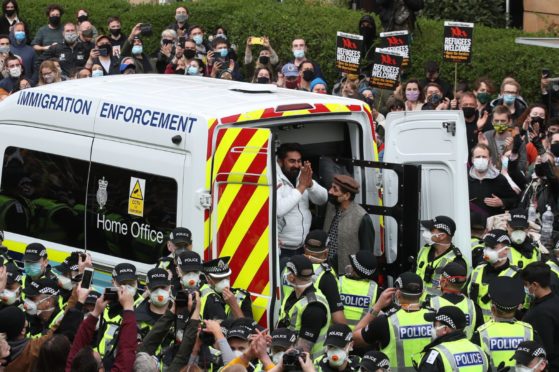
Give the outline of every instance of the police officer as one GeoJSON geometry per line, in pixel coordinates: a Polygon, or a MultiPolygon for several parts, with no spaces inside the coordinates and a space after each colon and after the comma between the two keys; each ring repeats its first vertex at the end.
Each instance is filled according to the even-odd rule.
{"type": "MultiPolygon", "coordinates": [[[[122,320],[123,308],[117,299],[108,303],[103,313],[99,328],[99,341],[97,346],[97,350],[103,359],[103,364],[108,368],[113,365],[117,343],[119,330],[122,320]]],[[[129,263],[120,263],[115,266],[112,273],[112,285],[117,288],[124,287],[134,298],[134,309],[143,301],[143,297],[137,293],[137,288],[138,282],[136,274],[136,267],[129,263]]]]}
{"type": "Polygon", "coordinates": [[[176,261],[177,263],[177,267],[176,272],[180,281],[180,285],[184,290],[195,289],[199,289],[201,285],[201,278],[200,276],[203,269],[202,259],[199,254],[193,251],[185,251],[177,255],[176,261]]]}
{"type": "Polygon", "coordinates": [[[64,314],[58,303],[59,290],[56,280],[45,278],[41,278],[36,280],[31,281],[23,290],[26,296],[23,306],[26,313],[29,324],[27,337],[34,338],[38,338],[45,334],[52,328],[60,323],[64,314]]]}
{"type": "Polygon", "coordinates": [[[424,348],[424,355],[417,370],[421,372],[467,371],[478,372],[485,372],[490,369],[488,357],[482,349],[477,345],[468,340],[463,330],[466,325],[466,318],[463,312],[458,307],[452,306],[443,306],[435,313],[429,313],[425,315],[426,320],[432,321],[434,327],[433,334],[434,340],[424,348]]]}
{"type": "Polygon", "coordinates": [[[142,338],[143,339],[151,329],[155,323],[167,310],[171,296],[170,291],[170,285],[169,274],[165,269],[159,268],[153,268],[147,272],[146,281],[147,292],[149,296],[146,298],[135,308],[136,320],[138,324],[139,333],[142,338]]]}
{"type": "Polygon", "coordinates": [[[390,361],[388,357],[383,353],[379,351],[369,351],[364,354],[361,360],[359,365],[362,372],[386,372],[390,371],[390,361]]]}
{"type": "Polygon", "coordinates": [[[456,224],[450,217],[444,216],[438,216],[433,219],[421,221],[421,224],[425,229],[423,236],[426,243],[420,250],[418,254],[416,266],[416,273],[423,279],[425,288],[428,294],[439,295],[439,284],[440,274],[435,273],[437,268],[444,267],[447,263],[455,261],[466,267],[466,264],[459,249],[452,244],[452,238],[456,230],[456,224]]]}
{"type": "Polygon", "coordinates": [[[20,270],[13,262],[9,262],[4,266],[6,271],[6,286],[0,292],[0,309],[11,305],[16,306],[21,305],[22,277],[20,270]]]}
{"type": "Polygon", "coordinates": [[[6,265],[9,262],[13,262],[13,259],[10,257],[9,252],[7,247],[3,245],[4,237],[4,233],[1,229],[0,232],[0,264],[6,265]]]}
{"type": "Polygon", "coordinates": [[[377,261],[372,251],[359,251],[355,254],[349,255],[349,259],[351,266],[347,269],[347,273],[339,278],[339,290],[341,299],[344,306],[344,314],[348,324],[353,331],[358,322],[370,311],[377,300],[378,294],[378,284],[372,279],[377,267],[377,261]]]}
{"type": "Polygon", "coordinates": [[[501,370],[504,367],[511,367],[514,365],[510,360],[519,343],[523,341],[530,341],[534,339],[534,331],[530,324],[515,320],[515,313],[518,308],[524,301],[525,294],[523,284],[521,280],[517,278],[503,277],[496,277],[489,285],[489,295],[491,299],[491,309],[493,318],[478,328],[472,341],[481,346],[484,351],[489,355],[492,368],[501,370]]]}
{"type": "Polygon", "coordinates": [[[176,289],[180,288],[180,279],[178,276],[176,269],[176,259],[181,252],[188,251],[192,251],[192,234],[189,229],[182,227],[176,227],[169,235],[167,242],[167,248],[170,253],[170,255],[159,258],[156,267],[162,268],[167,270],[172,274],[171,283],[173,290],[173,295],[176,295],[176,289]]]}
{"type": "Polygon", "coordinates": [[[48,262],[47,249],[40,243],[31,243],[26,248],[23,257],[24,266],[23,287],[24,289],[32,280],[37,280],[41,278],[56,279],[56,275],[52,272],[48,262]]]}
{"type": "Polygon", "coordinates": [[[297,335],[296,332],[289,329],[280,327],[275,329],[271,333],[272,340],[271,343],[271,356],[270,354],[271,359],[274,364],[278,365],[282,359],[285,352],[289,349],[293,347],[297,339],[297,335]]]}
{"type": "Polygon", "coordinates": [[[483,237],[486,232],[486,219],[479,213],[474,211],[470,211],[471,244],[472,266],[474,268],[483,263],[483,247],[484,249],[483,237]]]}
{"type": "Polygon", "coordinates": [[[370,312],[359,322],[354,331],[354,342],[359,346],[380,344],[381,351],[389,357],[392,368],[405,369],[411,369],[414,363],[419,361],[419,353],[431,340],[431,321],[425,320],[424,315],[430,311],[420,306],[420,299],[423,293],[423,280],[416,274],[412,272],[405,272],[395,281],[394,288],[387,289],[382,293],[370,312]],[[385,314],[379,316],[381,310],[387,307],[393,303],[395,307],[385,314]]]}
{"type": "Polygon", "coordinates": [[[61,309],[65,309],[68,301],[72,293],[72,289],[74,288],[77,283],[76,277],[78,274],[78,265],[79,255],[77,251],[68,256],[61,264],[54,267],[53,270],[57,278],[58,284],[60,291],[59,301],[61,309]]]}
{"type": "Polygon", "coordinates": [[[230,279],[232,272],[228,265],[230,257],[220,257],[203,263],[203,270],[206,276],[207,282],[201,289],[201,293],[202,313],[203,319],[224,319],[228,317],[239,318],[245,317],[252,318],[252,304],[249,293],[245,289],[235,288],[231,287],[230,279]],[[211,291],[207,290],[209,286],[211,291]]]}
{"type": "Polygon", "coordinates": [[[442,295],[433,297],[429,296],[427,302],[429,307],[436,311],[443,306],[455,306],[461,309],[464,313],[466,317],[467,325],[464,330],[468,339],[472,338],[474,332],[479,326],[483,324],[483,316],[479,307],[470,299],[461,292],[468,278],[465,266],[452,262],[440,269],[442,274],[440,278],[440,288],[442,295]]]}
{"type": "Polygon", "coordinates": [[[478,266],[473,270],[470,283],[468,287],[468,296],[481,308],[484,322],[491,320],[491,307],[490,298],[488,293],[489,283],[494,279],[501,276],[516,277],[520,271],[517,267],[510,265],[508,258],[509,247],[511,242],[506,231],[501,229],[495,229],[488,232],[484,238],[484,259],[486,263],[478,266]]]}
{"type": "Polygon", "coordinates": [[[332,324],[328,330],[325,342],[325,353],[314,361],[317,372],[340,371],[356,371],[359,367],[359,357],[353,355],[349,355],[353,349],[352,334],[352,330],[346,324],[332,324]]]}
{"type": "Polygon", "coordinates": [[[327,300],[313,284],[313,266],[310,260],[304,255],[297,255],[292,257],[286,265],[288,271],[285,280],[295,289],[290,295],[284,298],[281,307],[279,319],[277,327],[285,327],[298,332],[298,338],[296,346],[311,354],[313,360],[319,356],[322,352],[327,330],[330,324],[330,317],[329,306],[327,300]]]}
{"type": "Polygon", "coordinates": [[[547,359],[547,354],[543,347],[539,342],[533,341],[524,341],[519,344],[512,358],[511,359],[515,360],[516,371],[537,372],[548,370],[549,363],[547,359]]]}
{"type": "Polygon", "coordinates": [[[529,263],[539,261],[541,258],[538,242],[535,241],[527,234],[529,227],[527,210],[519,208],[510,211],[511,219],[507,226],[511,243],[511,248],[509,251],[508,257],[511,264],[521,269],[529,264],[529,263]]]}

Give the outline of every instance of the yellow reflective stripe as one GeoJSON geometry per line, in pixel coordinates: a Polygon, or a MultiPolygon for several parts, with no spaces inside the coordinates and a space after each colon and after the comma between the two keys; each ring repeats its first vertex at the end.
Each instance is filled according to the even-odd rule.
{"type": "Polygon", "coordinates": [[[264,112],[264,109],[260,109],[262,110],[258,110],[249,112],[242,113],[237,120],[237,122],[242,122],[246,121],[257,120],[261,118],[264,112]]]}
{"type": "MultiPolygon", "coordinates": [[[[254,248],[247,259],[236,279],[232,287],[241,288],[248,288],[253,278],[253,274],[255,274],[255,270],[258,270],[269,253],[268,249],[269,233],[269,225],[264,231],[255,245],[254,248]]],[[[267,292],[262,292],[267,295],[267,292]]]]}
{"type": "MultiPolygon", "coordinates": [[[[49,261],[59,263],[63,262],[70,254],[70,253],[53,249],[55,248],[46,247],[49,261]]],[[[4,240],[3,243],[10,251],[17,252],[23,254],[28,243],[19,242],[11,240],[4,240]]],[[[77,250],[80,248],[74,248],[77,250]]]]}
{"type": "Polygon", "coordinates": [[[225,132],[220,142],[215,150],[213,157],[213,167],[212,180],[214,180],[217,174],[233,143],[237,137],[241,132],[241,128],[228,128],[225,132]]]}
{"type": "Polygon", "coordinates": [[[328,104],[324,104],[324,105],[329,111],[334,112],[350,112],[350,110],[346,105],[335,103],[326,103],[328,104]]]}
{"type": "Polygon", "coordinates": [[[310,112],[309,110],[296,110],[292,111],[287,111],[282,114],[282,116],[286,117],[293,116],[307,115],[311,113],[310,112]]]}
{"type": "MultiPolygon", "coordinates": [[[[266,312],[269,306],[270,299],[268,297],[262,296],[256,296],[256,298],[254,299],[252,307],[254,320],[257,322],[259,322],[266,312]]],[[[263,291],[263,293],[269,293],[270,289],[270,283],[268,282],[263,291]]]]}

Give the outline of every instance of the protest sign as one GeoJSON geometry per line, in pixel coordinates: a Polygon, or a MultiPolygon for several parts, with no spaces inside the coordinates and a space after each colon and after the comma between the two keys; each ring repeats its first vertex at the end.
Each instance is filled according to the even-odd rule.
{"type": "Polygon", "coordinates": [[[361,56],[361,48],[363,40],[363,36],[359,35],[337,32],[337,38],[336,43],[337,47],[336,58],[336,67],[342,72],[353,74],[359,74],[359,64],[361,56]]]}
{"type": "Polygon", "coordinates": [[[474,23],[467,23],[444,21],[444,37],[443,60],[448,62],[463,63],[471,62],[473,33],[474,23]]]}
{"type": "Polygon", "coordinates": [[[394,51],[404,56],[402,64],[402,68],[406,67],[410,65],[410,42],[409,33],[406,29],[402,31],[384,32],[380,32],[380,48],[387,50],[394,51]]]}
{"type": "Polygon", "coordinates": [[[403,60],[403,55],[391,50],[377,48],[374,55],[372,74],[370,81],[372,86],[382,89],[394,90],[399,83],[400,68],[403,60]]]}

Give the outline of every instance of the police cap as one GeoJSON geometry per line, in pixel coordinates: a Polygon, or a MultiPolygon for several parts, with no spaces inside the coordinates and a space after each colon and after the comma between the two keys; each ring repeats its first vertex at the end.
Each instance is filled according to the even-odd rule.
{"type": "Polygon", "coordinates": [[[363,278],[372,279],[377,267],[377,261],[374,253],[370,251],[361,250],[354,254],[349,255],[349,259],[351,264],[353,268],[359,276],[363,278]]]}
{"type": "Polygon", "coordinates": [[[224,257],[220,257],[203,263],[203,271],[212,277],[217,278],[224,278],[230,276],[232,272],[229,267],[228,263],[231,257],[228,256],[224,257]]]}
{"type": "Polygon", "coordinates": [[[525,296],[523,283],[520,279],[504,276],[500,276],[493,279],[489,284],[489,292],[488,292],[493,304],[499,309],[505,311],[512,311],[516,310],[518,306],[524,302],[525,296]]]}
{"type": "Polygon", "coordinates": [[[367,372],[375,372],[379,369],[387,370],[390,366],[390,360],[385,354],[380,351],[370,351],[365,353],[360,363],[360,367],[367,372]]]}
{"type": "Polygon", "coordinates": [[[534,358],[546,358],[546,351],[539,342],[535,341],[522,341],[518,346],[514,354],[509,360],[516,360],[517,364],[527,366],[531,363],[534,358]]]}
{"type": "Polygon", "coordinates": [[[341,348],[345,348],[352,340],[353,334],[349,326],[344,324],[334,324],[330,326],[327,332],[326,339],[323,345],[335,346],[341,348]]]}
{"type": "Polygon", "coordinates": [[[291,260],[286,264],[286,268],[290,271],[296,276],[305,278],[307,277],[311,277],[314,273],[313,265],[309,258],[303,255],[296,255],[291,258],[291,260]]]}
{"type": "Polygon", "coordinates": [[[495,229],[486,233],[483,239],[486,247],[495,248],[499,244],[511,245],[511,241],[506,230],[499,229],[495,229]]]}
{"type": "Polygon", "coordinates": [[[460,330],[465,328],[467,324],[466,316],[461,309],[455,306],[443,306],[435,313],[431,312],[424,315],[424,320],[433,322],[438,321],[443,324],[451,328],[456,330],[460,330]]]}
{"type": "Polygon", "coordinates": [[[444,232],[449,235],[453,236],[456,230],[456,225],[452,218],[445,216],[437,216],[431,220],[425,220],[421,221],[421,225],[430,231],[434,229],[437,229],[444,232]]]}

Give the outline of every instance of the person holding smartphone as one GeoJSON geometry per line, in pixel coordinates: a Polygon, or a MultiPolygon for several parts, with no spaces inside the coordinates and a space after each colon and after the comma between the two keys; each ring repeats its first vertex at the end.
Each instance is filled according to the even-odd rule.
{"type": "Polygon", "coordinates": [[[90,53],[90,55],[86,63],[85,68],[92,69],[93,65],[98,65],[102,66],[103,70],[103,75],[116,75],[120,74],[119,68],[120,66],[119,59],[113,55],[113,46],[111,45],[111,41],[108,36],[100,35],[95,40],[95,47],[90,53]]]}

